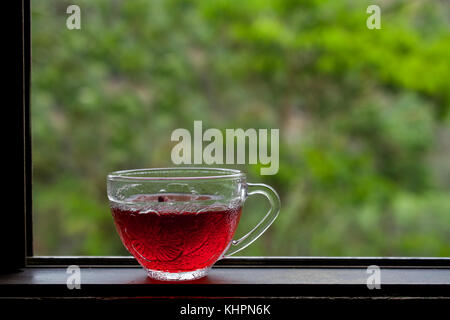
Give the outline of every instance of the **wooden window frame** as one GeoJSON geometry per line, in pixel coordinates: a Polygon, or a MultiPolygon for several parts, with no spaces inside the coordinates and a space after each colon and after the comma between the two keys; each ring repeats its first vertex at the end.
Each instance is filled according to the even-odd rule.
{"type": "MultiPolygon", "coordinates": [[[[0,233],[0,244],[3,254],[1,269],[2,273],[18,270],[38,273],[44,270],[54,270],[55,276],[69,265],[78,265],[87,270],[102,272],[106,268],[122,274],[137,267],[136,261],[131,257],[38,257],[33,255],[32,224],[32,158],[30,124],[30,79],[31,65],[30,0],[8,1],[2,5],[8,14],[8,31],[6,35],[5,61],[8,61],[6,78],[10,81],[6,84],[7,105],[4,109],[6,119],[13,124],[13,135],[9,129],[3,133],[12,141],[11,154],[7,159],[8,171],[14,172],[14,184],[9,184],[9,191],[19,203],[23,203],[23,210],[3,212],[4,233],[0,233]]],[[[281,273],[295,269],[307,269],[318,274],[324,270],[330,270],[328,286],[319,281],[308,283],[297,283],[298,288],[308,288],[307,293],[329,292],[333,295],[361,296],[361,286],[353,286],[339,278],[337,270],[333,277],[333,270],[365,269],[372,264],[390,270],[418,270],[416,282],[391,283],[392,290],[382,293],[389,296],[408,292],[414,296],[432,295],[450,297],[450,258],[399,257],[235,257],[220,260],[214,268],[218,270],[226,269],[231,273],[254,268],[267,270],[267,276],[275,269],[281,273]],[[429,280],[430,272],[436,276],[433,281],[429,280]]],[[[18,278],[16,273],[15,276],[0,276],[0,297],[3,288],[14,288],[14,284],[19,287],[28,281],[26,277],[18,278]]],[[[279,294],[290,286],[286,279],[277,285],[267,285],[260,295],[279,294]]],[[[104,283],[95,285],[98,294],[106,294],[111,287],[104,283]]],[[[115,288],[126,291],[129,286],[115,283],[115,288]]],[[[264,287],[264,281],[249,278],[249,282],[255,281],[264,287]]],[[[230,292],[223,289],[227,285],[221,284],[212,287],[221,288],[222,292],[230,292]]],[[[200,288],[198,294],[206,294],[200,288]]],[[[36,287],[44,284],[35,282],[36,287]]],[[[206,285],[202,281],[199,288],[206,285]]],[[[30,286],[34,283],[30,280],[30,286]]]]}

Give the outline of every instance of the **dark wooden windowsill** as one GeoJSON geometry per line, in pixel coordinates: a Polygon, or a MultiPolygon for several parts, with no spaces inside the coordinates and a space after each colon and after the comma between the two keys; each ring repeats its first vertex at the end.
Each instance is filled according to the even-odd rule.
{"type": "MultiPolygon", "coordinates": [[[[59,309],[95,312],[101,315],[132,310],[145,314],[149,312],[164,314],[166,319],[183,319],[181,312],[186,306],[215,307],[214,319],[246,319],[246,315],[236,315],[224,314],[226,309],[242,306],[269,306],[271,314],[266,318],[281,319],[283,314],[295,315],[301,312],[311,312],[317,315],[323,314],[328,316],[330,312],[343,312],[347,315],[355,304],[383,317],[388,304],[390,310],[423,310],[425,306],[431,310],[446,310],[450,301],[450,268],[448,259],[360,258],[242,258],[224,259],[215,266],[207,277],[195,281],[177,282],[151,281],[134,259],[127,257],[41,257],[28,259],[28,267],[6,274],[0,274],[0,309],[5,310],[31,310],[35,315],[38,309],[44,311],[59,309]],[[81,288],[69,290],[67,286],[67,265],[80,265],[81,271],[81,288]],[[371,290],[366,286],[368,265],[379,265],[381,272],[381,288],[371,290]]],[[[252,318],[265,318],[256,316],[252,318]]]]}
{"type": "MultiPolygon", "coordinates": [[[[93,259],[86,258],[84,265],[82,259],[63,259],[42,258],[29,261],[29,266],[19,271],[0,275],[0,298],[35,298],[58,297],[62,298],[81,297],[96,299],[150,297],[180,297],[200,298],[205,297],[261,297],[298,298],[315,297],[334,298],[332,297],[384,298],[388,299],[413,297],[418,298],[450,298],[450,268],[446,266],[415,266],[406,264],[402,266],[384,266],[380,259],[381,277],[381,289],[368,289],[366,282],[368,277],[367,270],[368,264],[361,263],[350,266],[336,264],[334,265],[300,265],[296,259],[273,259],[269,261],[254,259],[251,265],[244,265],[243,262],[252,260],[239,258],[228,260],[214,267],[207,277],[195,281],[169,282],[154,281],[147,278],[142,268],[133,264],[133,260],[127,258],[116,259],[117,265],[111,265],[111,260],[97,259],[96,267],[92,265],[93,259]],[[69,290],[66,285],[67,277],[66,268],[67,264],[78,264],[81,268],[81,289],[69,290]],[[110,265],[101,265],[100,261],[109,261],[110,265]],[[89,261],[91,265],[85,265],[89,261]]],[[[368,263],[373,261],[361,260],[368,263]]]]}

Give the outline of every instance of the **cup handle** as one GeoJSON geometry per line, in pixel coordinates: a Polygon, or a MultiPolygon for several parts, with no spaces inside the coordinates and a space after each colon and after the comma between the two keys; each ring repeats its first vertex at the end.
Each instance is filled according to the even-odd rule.
{"type": "Polygon", "coordinates": [[[242,250],[248,246],[252,243],[263,234],[274,221],[279,213],[281,204],[279,196],[273,188],[265,184],[259,184],[247,183],[246,198],[252,195],[259,194],[263,195],[268,199],[271,206],[270,210],[266,214],[260,222],[249,232],[238,240],[232,240],[231,245],[235,247],[231,252],[224,255],[225,258],[230,256],[242,250]]]}

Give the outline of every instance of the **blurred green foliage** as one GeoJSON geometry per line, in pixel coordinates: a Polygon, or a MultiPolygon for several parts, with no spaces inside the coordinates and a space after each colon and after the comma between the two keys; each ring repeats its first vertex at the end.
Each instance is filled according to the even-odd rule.
{"type": "MultiPolygon", "coordinates": [[[[280,128],[280,170],[275,176],[259,176],[259,166],[235,166],[248,172],[250,181],[265,182],[274,186],[282,198],[282,209],[278,219],[265,235],[241,254],[248,255],[445,256],[450,256],[450,44],[450,3],[445,1],[395,0],[391,1],[331,0],[197,0],[84,0],[72,1],[32,1],[32,125],[34,180],[33,184],[35,252],[40,255],[103,255],[126,254],[114,229],[107,205],[105,178],[108,172],[121,169],[170,166],[171,131],[180,127],[192,130],[193,120],[203,120],[203,128],[280,128]],[[366,26],[368,4],[380,4],[382,16],[382,30],[369,30],[366,26]],[[81,30],[67,30],[66,9],[70,3],[81,6],[81,30]]],[[[256,200],[248,200],[238,232],[244,233],[262,217],[265,206],[256,200]]]]}

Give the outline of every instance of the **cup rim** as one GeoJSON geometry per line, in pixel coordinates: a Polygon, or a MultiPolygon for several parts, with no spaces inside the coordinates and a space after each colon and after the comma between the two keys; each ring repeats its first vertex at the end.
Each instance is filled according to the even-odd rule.
{"type": "Polygon", "coordinates": [[[199,167],[169,167],[165,168],[156,168],[134,169],[123,170],[111,172],[107,176],[107,181],[122,180],[131,181],[135,180],[144,181],[191,180],[206,180],[215,179],[234,178],[245,177],[245,173],[236,169],[217,168],[199,167]],[[181,176],[177,175],[169,176],[144,176],[145,173],[154,173],[159,172],[164,173],[182,171],[191,171],[189,170],[196,171],[205,172],[205,175],[193,176],[181,176]],[[206,175],[207,172],[212,173],[218,173],[211,175],[206,175]]]}

